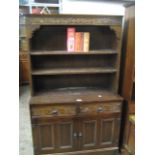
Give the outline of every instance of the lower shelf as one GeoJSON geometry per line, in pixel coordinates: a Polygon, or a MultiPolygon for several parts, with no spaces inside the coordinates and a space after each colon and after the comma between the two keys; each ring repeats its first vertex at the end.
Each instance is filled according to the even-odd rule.
{"type": "Polygon", "coordinates": [[[101,68],[97,67],[99,68],[95,67],[97,68],[75,68],[77,69],[73,68],[63,69],[62,68],[52,69],[37,69],[32,71],[32,75],[61,75],[68,74],[66,75],[71,74],[97,74],[110,73],[114,73],[118,71],[114,68],[101,68]]]}
{"type": "Polygon", "coordinates": [[[89,150],[81,151],[71,152],[61,153],[47,154],[43,154],[46,155],[118,155],[118,148],[117,147],[114,147],[110,148],[99,149],[89,150]]]}
{"type": "Polygon", "coordinates": [[[57,75],[36,75],[32,77],[33,91],[34,95],[37,93],[45,91],[45,93],[49,91],[53,91],[53,92],[57,90],[63,92],[69,91],[77,91],[74,89],[78,89],[77,92],[79,89],[79,92],[84,90],[88,91],[93,88],[108,90],[112,92],[117,92],[117,78],[116,80],[117,74],[113,73],[109,73],[111,74],[75,74],[57,75]]]}

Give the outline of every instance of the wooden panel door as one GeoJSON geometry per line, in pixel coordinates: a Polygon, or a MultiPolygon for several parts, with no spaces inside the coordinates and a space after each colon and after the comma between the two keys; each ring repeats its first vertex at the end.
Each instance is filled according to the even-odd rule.
{"type": "Polygon", "coordinates": [[[102,119],[100,123],[101,123],[100,140],[101,144],[101,145],[112,144],[113,140],[114,132],[114,119],[109,118],[107,119],[102,119]]]}
{"type": "Polygon", "coordinates": [[[82,119],[82,117],[79,121],[79,132],[78,130],[79,148],[82,149],[91,149],[105,147],[111,147],[115,146],[118,147],[119,138],[120,130],[120,118],[110,118],[112,117],[105,118],[101,116],[97,117],[89,118],[87,118],[82,119]]]}
{"type": "Polygon", "coordinates": [[[99,137],[100,141],[99,139],[100,146],[106,147],[107,146],[118,146],[119,137],[120,129],[120,119],[118,118],[101,118],[100,121],[99,133],[100,135],[99,137]]]}
{"type": "Polygon", "coordinates": [[[73,131],[77,128],[76,125],[76,121],[75,121],[72,119],[53,119],[51,118],[50,120],[43,118],[42,119],[35,121],[31,121],[36,123],[32,125],[33,132],[33,136],[34,150],[36,155],[44,154],[48,153],[65,152],[70,151],[74,151],[77,144],[75,143],[77,142],[76,135],[76,131],[73,131]]]}
{"type": "Polygon", "coordinates": [[[79,144],[79,148],[82,149],[88,149],[97,148],[97,142],[98,138],[96,137],[98,137],[97,133],[98,135],[97,131],[98,125],[98,120],[95,118],[89,119],[91,118],[86,118],[82,119],[82,117],[79,121],[79,129],[78,134],[79,144]]]}
{"type": "Polygon", "coordinates": [[[59,120],[56,124],[56,128],[57,142],[58,140],[57,144],[58,152],[74,151],[76,148],[77,135],[76,128],[77,130],[76,125],[76,121],[75,121],[72,119],[63,119],[59,120]]]}
{"type": "Polygon", "coordinates": [[[55,131],[54,132],[55,128],[55,125],[51,123],[49,124],[44,124],[32,125],[33,135],[34,151],[36,155],[39,155],[41,153],[47,153],[54,152],[56,149],[56,138],[54,133],[55,131]]]}

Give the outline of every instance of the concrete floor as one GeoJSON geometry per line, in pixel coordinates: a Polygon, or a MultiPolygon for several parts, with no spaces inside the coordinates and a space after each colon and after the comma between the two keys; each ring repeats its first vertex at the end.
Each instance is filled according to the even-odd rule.
{"type": "Polygon", "coordinates": [[[29,86],[22,86],[21,88],[20,86],[19,103],[19,155],[33,155],[33,149],[32,138],[31,127],[30,118],[29,103],[30,95],[29,86]]]}

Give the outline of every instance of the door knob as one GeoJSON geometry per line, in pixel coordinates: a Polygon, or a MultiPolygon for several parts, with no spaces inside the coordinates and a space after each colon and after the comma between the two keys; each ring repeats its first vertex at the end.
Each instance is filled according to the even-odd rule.
{"type": "Polygon", "coordinates": [[[81,137],[82,137],[82,133],[80,131],[78,136],[81,137]]]}
{"type": "Polygon", "coordinates": [[[73,133],[73,137],[76,138],[77,138],[77,133],[73,133]]]}

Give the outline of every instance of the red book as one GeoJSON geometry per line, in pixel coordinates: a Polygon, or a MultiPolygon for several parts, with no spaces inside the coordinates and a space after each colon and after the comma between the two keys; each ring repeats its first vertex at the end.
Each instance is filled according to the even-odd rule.
{"type": "Polygon", "coordinates": [[[67,51],[70,52],[74,52],[75,50],[75,28],[67,28],[67,51]]]}
{"type": "Polygon", "coordinates": [[[76,32],[75,35],[75,51],[77,52],[81,52],[83,49],[83,33],[81,32],[76,32]]]}
{"type": "Polygon", "coordinates": [[[32,14],[40,14],[41,10],[40,8],[32,8],[32,14]]]}

